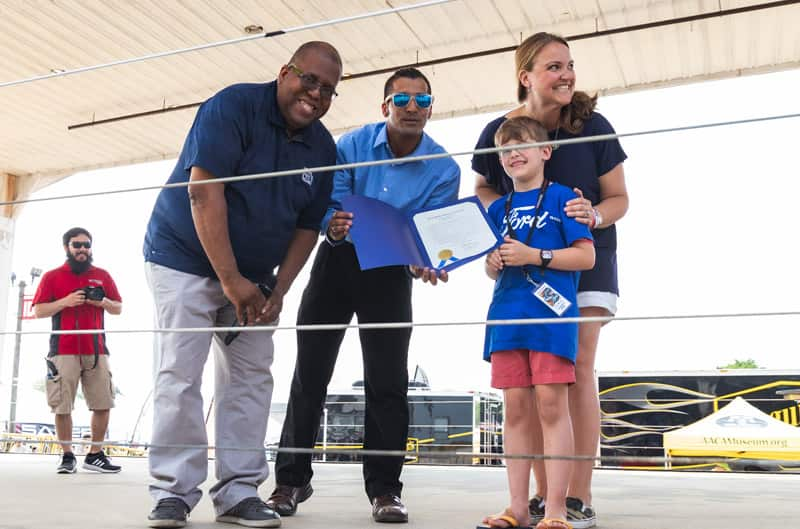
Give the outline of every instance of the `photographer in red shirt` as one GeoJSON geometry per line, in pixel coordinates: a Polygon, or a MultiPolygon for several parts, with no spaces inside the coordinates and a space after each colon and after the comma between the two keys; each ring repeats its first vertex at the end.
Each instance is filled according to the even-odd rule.
{"type": "MultiPolygon", "coordinates": [[[[63,449],[63,456],[57,472],[61,474],[75,473],[77,465],[72,448],[72,413],[79,380],[88,407],[92,412],[91,426],[93,443],[102,443],[108,427],[110,411],[114,404],[114,393],[104,333],[91,334],[51,334],[47,363],[48,368],[46,387],[48,403],[55,415],[56,432],[63,449]]],[[[105,311],[116,316],[122,311],[121,297],[111,276],[104,270],[92,265],[92,237],[86,229],[76,227],[69,230],[62,237],[67,260],[63,265],[44,274],[33,298],[33,310],[37,318],[52,317],[52,330],[103,330],[105,311]]],[[[117,473],[122,468],[111,463],[99,444],[93,444],[86,455],[83,468],[94,472],[117,473]]]]}

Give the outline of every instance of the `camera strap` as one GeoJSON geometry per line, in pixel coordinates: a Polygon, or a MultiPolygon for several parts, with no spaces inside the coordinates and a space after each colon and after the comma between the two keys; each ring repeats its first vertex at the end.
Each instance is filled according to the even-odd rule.
{"type": "MultiPolygon", "coordinates": [[[[94,361],[91,370],[95,369],[97,366],[99,358],[99,333],[93,333],[92,337],[94,356],[94,361]]],[[[91,307],[87,307],[84,305],[79,307],[80,310],[88,310],[93,313],[91,307]]],[[[79,330],[80,328],[78,324],[79,319],[76,315],[75,326],[76,330],[79,330]]],[[[95,323],[97,322],[97,318],[95,316],[95,323]]],[[[82,335],[75,335],[79,337],[82,335]]]]}
{"type": "Polygon", "coordinates": [[[50,358],[56,355],[50,355],[46,358],[47,372],[47,373],[49,377],[53,377],[58,376],[59,372],[55,364],[50,358]]]}
{"type": "Polygon", "coordinates": [[[99,334],[93,334],[94,350],[94,363],[91,369],[95,369],[97,366],[99,358],[99,334]]]}
{"type": "MultiPolygon", "coordinates": [[[[100,352],[100,339],[101,333],[93,333],[94,359],[94,364],[92,369],[96,368],[98,363],[100,352]]],[[[99,312],[95,312],[96,316],[95,317],[96,330],[104,329],[104,317],[105,311],[100,307],[99,312]]],[[[107,349],[105,346],[105,332],[102,333],[103,339],[103,347],[104,351],[103,354],[107,354],[107,349]]]]}

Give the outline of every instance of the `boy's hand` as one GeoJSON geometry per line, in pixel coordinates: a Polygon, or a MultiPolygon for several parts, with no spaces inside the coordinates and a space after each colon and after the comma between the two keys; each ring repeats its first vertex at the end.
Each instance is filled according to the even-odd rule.
{"type": "Polygon", "coordinates": [[[528,264],[536,264],[536,253],[534,249],[519,241],[506,236],[503,243],[499,249],[500,256],[504,265],[509,266],[522,266],[528,264]]]}
{"type": "Polygon", "coordinates": [[[499,249],[495,249],[487,255],[486,260],[486,264],[489,270],[495,272],[499,273],[503,268],[503,262],[500,254],[499,249]]]}

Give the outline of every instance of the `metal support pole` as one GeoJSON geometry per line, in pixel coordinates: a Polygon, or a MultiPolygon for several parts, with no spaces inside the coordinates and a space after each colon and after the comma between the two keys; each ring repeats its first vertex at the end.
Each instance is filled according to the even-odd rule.
{"type": "Polygon", "coordinates": [[[19,372],[21,337],[21,332],[24,303],[24,292],[26,285],[23,279],[18,282],[19,290],[19,295],[17,319],[14,356],[13,364],[10,407],[8,429],[8,433],[15,433],[18,382],[19,372]]]}
{"type": "Polygon", "coordinates": [[[323,448],[322,461],[325,462],[327,461],[327,440],[328,418],[328,409],[326,406],[323,410],[323,448]]]}

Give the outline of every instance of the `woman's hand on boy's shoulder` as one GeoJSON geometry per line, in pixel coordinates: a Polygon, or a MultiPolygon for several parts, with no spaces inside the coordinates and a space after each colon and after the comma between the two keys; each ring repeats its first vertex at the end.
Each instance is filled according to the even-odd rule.
{"type": "Polygon", "coordinates": [[[584,198],[582,191],[578,188],[574,188],[573,191],[577,196],[567,201],[564,208],[566,215],[576,220],[577,222],[588,225],[593,228],[596,221],[596,213],[590,200],[584,198]]]}

